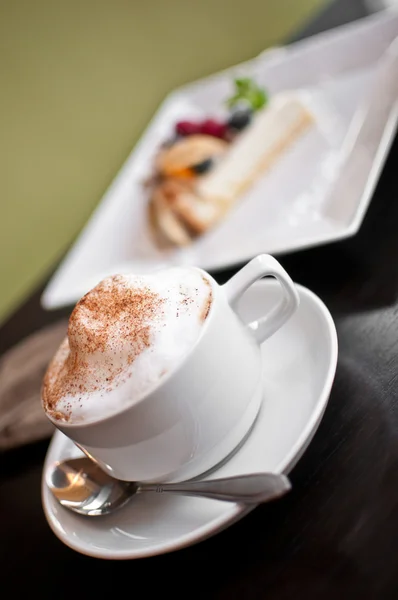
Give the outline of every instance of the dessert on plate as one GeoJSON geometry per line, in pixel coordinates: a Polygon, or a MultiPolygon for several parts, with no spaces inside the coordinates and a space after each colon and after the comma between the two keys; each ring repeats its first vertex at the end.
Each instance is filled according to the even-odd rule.
{"type": "Polygon", "coordinates": [[[209,118],[200,122],[182,121],[176,123],[174,137],[164,143],[155,157],[153,177],[150,182],[149,216],[152,229],[159,244],[182,246],[190,244],[195,238],[203,234],[221,220],[239,199],[278,158],[312,124],[312,116],[297,94],[290,92],[279,93],[270,98],[252,79],[236,79],[235,84],[235,94],[228,100],[229,116],[224,122],[209,118]]]}

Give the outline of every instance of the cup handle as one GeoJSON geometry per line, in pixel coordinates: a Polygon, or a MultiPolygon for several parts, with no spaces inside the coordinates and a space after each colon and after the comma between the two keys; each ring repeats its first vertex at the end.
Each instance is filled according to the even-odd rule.
{"type": "Polygon", "coordinates": [[[261,318],[250,323],[248,327],[253,333],[255,338],[260,345],[263,342],[279,329],[290,317],[299,306],[299,296],[297,291],[293,282],[287,273],[275,258],[266,254],[262,254],[253,259],[232,277],[223,287],[229,304],[234,308],[237,302],[247,289],[257,280],[265,276],[272,276],[276,278],[282,287],[283,293],[283,298],[269,313],[261,318]]]}

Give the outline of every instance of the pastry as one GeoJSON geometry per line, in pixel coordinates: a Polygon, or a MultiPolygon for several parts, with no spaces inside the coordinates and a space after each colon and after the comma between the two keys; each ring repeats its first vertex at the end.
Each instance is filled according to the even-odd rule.
{"type": "Polygon", "coordinates": [[[230,117],[225,123],[210,119],[197,123],[183,121],[176,124],[176,138],[160,149],[154,164],[155,177],[150,196],[149,205],[150,221],[157,241],[179,246],[187,245],[218,223],[238,200],[298,137],[311,125],[313,118],[298,96],[293,92],[277,94],[269,100],[264,92],[253,81],[238,79],[236,95],[228,102],[232,108],[237,104],[230,117]]]}

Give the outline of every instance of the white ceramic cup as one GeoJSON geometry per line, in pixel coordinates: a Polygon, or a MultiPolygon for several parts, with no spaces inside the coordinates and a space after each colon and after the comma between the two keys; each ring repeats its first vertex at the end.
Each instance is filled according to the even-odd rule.
{"type": "Polygon", "coordinates": [[[280,328],[299,306],[298,294],[290,277],[276,260],[268,255],[260,255],[246,265],[224,285],[220,286],[210,275],[202,271],[212,286],[213,296],[211,308],[199,338],[183,361],[169,374],[163,377],[155,389],[115,414],[91,423],[73,423],[53,421],[58,428],[99,463],[104,470],[118,479],[137,481],[178,481],[198,476],[213,468],[237,448],[254,423],[262,401],[262,370],[260,344],[280,328]],[[268,314],[248,325],[244,325],[233,309],[235,304],[250,285],[260,278],[267,275],[275,277],[281,285],[283,293],[281,302],[268,314]]]}

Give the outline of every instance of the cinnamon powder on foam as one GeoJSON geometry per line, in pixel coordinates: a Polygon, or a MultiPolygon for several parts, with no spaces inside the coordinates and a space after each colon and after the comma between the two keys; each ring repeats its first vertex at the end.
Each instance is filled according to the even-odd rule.
{"type": "Polygon", "coordinates": [[[129,366],[145,348],[150,346],[150,326],[147,321],[153,321],[164,300],[148,288],[131,288],[122,276],[115,276],[102,282],[79,301],[70,316],[67,336],[50,364],[44,379],[42,392],[43,402],[47,412],[56,419],[69,420],[71,408],[67,414],[56,411],[57,402],[64,396],[75,396],[96,391],[105,383],[95,378],[95,366],[86,359],[95,354],[99,360],[103,360],[107,375],[105,382],[108,389],[116,377],[122,372],[123,368],[113,363],[112,355],[117,356],[120,351],[120,343],[129,350],[125,359],[129,366]]]}
{"type": "MultiPolygon", "coordinates": [[[[67,335],[49,365],[43,381],[42,392],[43,405],[47,413],[57,420],[70,421],[72,406],[68,405],[65,412],[57,411],[56,407],[60,399],[66,396],[77,397],[83,394],[98,391],[101,387],[110,392],[114,380],[127,367],[125,362],[122,367],[118,366],[119,361],[113,362],[112,355],[117,356],[121,350],[121,346],[129,349],[126,357],[127,365],[131,365],[135,359],[143,350],[151,345],[151,328],[147,321],[153,322],[161,310],[164,299],[147,287],[130,287],[123,276],[116,275],[103,281],[84,296],[76,305],[70,316],[67,335]],[[95,360],[101,360],[102,368],[106,368],[107,376],[105,380],[106,386],[96,378],[95,360]],[[94,354],[96,358],[93,362],[89,360],[94,354]]],[[[203,322],[207,318],[212,302],[211,284],[203,277],[210,290],[208,301],[203,308],[200,318],[203,322]]],[[[183,299],[182,304],[186,304],[189,300],[183,299]]]]}

